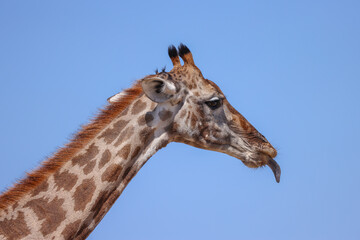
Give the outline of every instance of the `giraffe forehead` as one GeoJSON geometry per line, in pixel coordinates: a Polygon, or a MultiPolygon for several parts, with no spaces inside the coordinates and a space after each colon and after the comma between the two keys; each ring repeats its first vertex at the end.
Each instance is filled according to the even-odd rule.
{"type": "Polygon", "coordinates": [[[189,90],[195,93],[198,93],[195,95],[202,94],[210,94],[216,92],[222,94],[222,92],[218,86],[216,84],[209,80],[204,78],[202,74],[199,69],[195,68],[187,68],[181,67],[183,68],[179,68],[175,71],[172,71],[168,73],[169,78],[173,79],[173,80],[182,82],[189,90]]]}
{"type": "Polygon", "coordinates": [[[188,85],[189,90],[196,96],[198,97],[201,96],[204,98],[220,97],[224,97],[221,90],[220,89],[217,85],[210,81],[206,79],[200,79],[200,80],[188,85]]]}

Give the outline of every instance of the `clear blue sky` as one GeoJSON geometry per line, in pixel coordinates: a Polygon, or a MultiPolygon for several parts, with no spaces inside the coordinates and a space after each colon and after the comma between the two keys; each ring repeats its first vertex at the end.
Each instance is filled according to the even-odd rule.
{"type": "Polygon", "coordinates": [[[223,154],[201,150],[181,144],[173,143],[159,152],[144,166],[93,233],[89,239],[165,239],[243,239],[250,240],[274,239],[278,240],[299,239],[360,239],[359,217],[360,213],[360,160],[359,156],[360,112],[360,1],[171,1],[0,1],[0,133],[0,151],[1,155],[0,188],[5,189],[57,149],[105,103],[108,97],[129,86],[134,81],[164,66],[172,67],[167,55],[167,45],[183,42],[192,50],[195,61],[205,76],[218,84],[231,102],[279,151],[277,160],[283,170],[280,184],[276,183],[269,168],[249,169],[236,159],[223,154]]]}

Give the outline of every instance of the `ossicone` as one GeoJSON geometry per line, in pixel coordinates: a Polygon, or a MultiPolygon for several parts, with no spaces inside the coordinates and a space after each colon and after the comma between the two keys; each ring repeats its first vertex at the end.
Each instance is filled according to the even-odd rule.
{"type": "Polygon", "coordinates": [[[195,66],[195,65],[192,54],[187,46],[181,43],[178,48],[179,54],[180,56],[183,60],[184,61],[184,65],[188,64],[194,66],[195,66]]]}
{"type": "Polygon", "coordinates": [[[172,62],[174,67],[176,67],[181,66],[181,65],[177,49],[176,48],[174,45],[170,45],[168,48],[168,54],[172,62]]]}

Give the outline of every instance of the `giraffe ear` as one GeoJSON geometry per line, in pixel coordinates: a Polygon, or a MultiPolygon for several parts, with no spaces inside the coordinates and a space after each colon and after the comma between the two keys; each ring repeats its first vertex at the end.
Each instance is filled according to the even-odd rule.
{"type": "Polygon", "coordinates": [[[126,95],[127,94],[122,93],[124,92],[120,92],[108,98],[107,101],[110,103],[118,102],[121,98],[122,97],[126,95]]]}
{"type": "Polygon", "coordinates": [[[149,98],[153,101],[158,103],[165,102],[172,98],[177,92],[176,90],[176,86],[174,82],[169,80],[165,80],[158,77],[153,77],[155,78],[149,78],[142,80],[141,84],[144,92],[148,98],[149,98]]]}

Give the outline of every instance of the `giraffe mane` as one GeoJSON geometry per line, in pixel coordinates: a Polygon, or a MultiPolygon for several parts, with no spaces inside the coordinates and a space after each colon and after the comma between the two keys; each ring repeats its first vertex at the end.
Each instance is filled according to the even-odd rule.
{"type": "Polygon", "coordinates": [[[138,97],[143,93],[139,80],[132,87],[125,90],[122,92],[124,93],[118,101],[109,104],[102,109],[100,111],[89,123],[83,126],[65,146],[61,148],[54,154],[41,163],[40,167],[26,174],[26,177],[16,183],[10,188],[4,191],[0,196],[0,210],[4,210],[14,203],[31,190],[38,186],[52,174],[78,153],[78,151],[84,147],[108,124],[117,116],[122,112],[138,97]]]}

